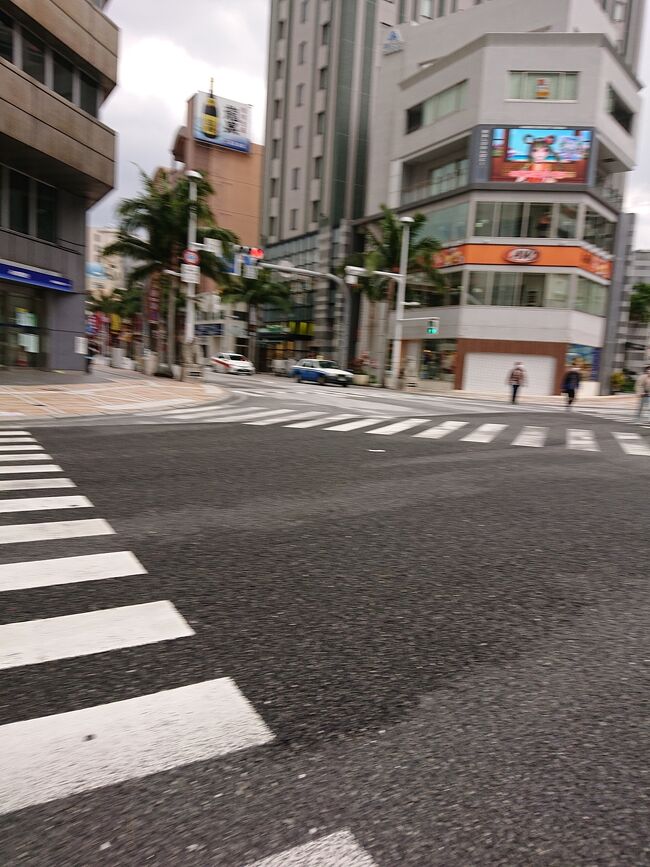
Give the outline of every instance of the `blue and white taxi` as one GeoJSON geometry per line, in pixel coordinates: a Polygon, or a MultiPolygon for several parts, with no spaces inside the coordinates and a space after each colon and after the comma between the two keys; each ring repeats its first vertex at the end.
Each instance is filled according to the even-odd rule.
{"type": "Polygon", "coordinates": [[[292,369],[291,375],[295,378],[297,382],[315,382],[321,385],[334,384],[346,387],[352,382],[353,376],[351,372],[341,369],[336,362],[330,360],[314,358],[306,358],[299,361],[292,369]]]}

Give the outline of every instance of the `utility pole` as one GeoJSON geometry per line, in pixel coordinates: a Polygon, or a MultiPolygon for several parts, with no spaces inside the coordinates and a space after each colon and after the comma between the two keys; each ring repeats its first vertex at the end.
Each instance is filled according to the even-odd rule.
{"type": "MultiPolygon", "coordinates": [[[[186,294],[185,340],[185,372],[195,364],[194,350],[195,332],[195,308],[197,283],[192,280],[188,280],[186,294]]],[[[189,200],[190,204],[187,243],[188,250],[195,251],[197,247],[197,183],[202,177],[199,172],[190,170],[185,173],[189,181],[189,200]]]]}
{"type": "Polygon", "coordinates": [[[400,272],[398,276],[398,288],[396,304],[391,373],[391,387],[397,390],[399,382],[403,329],[403,320],[406,290],[411,226],[414,222],[414,218],[406,216],[399,219],[403,226],[400,265],[400,272]]]}

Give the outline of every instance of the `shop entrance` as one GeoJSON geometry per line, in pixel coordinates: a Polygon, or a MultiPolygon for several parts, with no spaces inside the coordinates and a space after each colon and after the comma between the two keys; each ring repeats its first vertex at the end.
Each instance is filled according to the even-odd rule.
{"type": "Polygon", "coordinates": [[[13,286],[9,284],[7,288],[0,288],[0,368],[44,368],[46,355],[45,302],[43,291],[31,287],[13,286]]]}

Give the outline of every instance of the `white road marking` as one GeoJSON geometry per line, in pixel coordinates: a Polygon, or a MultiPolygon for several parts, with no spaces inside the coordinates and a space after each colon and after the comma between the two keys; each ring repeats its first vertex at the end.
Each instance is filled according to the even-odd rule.
{"type": "Polygon", "coordinates": [[[114,529],[104,519],[90,519],[86,520],[51,522],[5,526],[0,528],[0,544],[45,541],[59,539],[76,538],[115,534],[114,529]]]}
{"type": "Polygon", "coordinates": [[[492,442],[507,425],[499,424],[483,424],[474,431],[466,436],[461,438],[461,441],[481,443],[487,443],[492,442]]]}
{"type": "Polygon", "coordinates": [[[92,508],[93,505],[89,499],[84,496],[60,496],[58,497],[36,497],[32,498],[28,497],[0,500],[0,513],[8,513],[38,511],[81,508],[92,508]]]}
{"type": "Polygon", "coordinates": [[[224,416],[216,416],[209,419],[201,419],[205,422],[208,421],[212,423],[217,423],[242,422],[283,414],[285,415],[292,410],[282,409],[268,410],[252,412],[252,411],[242,414],[231,414],[224,416]]]}
{"type": "Polygon", "coordinates": [[[430,419],[412,418],[408,418],[403,420],[395,422],[387,426],[379,428],[366,432],[373,435],[379,435],[390,436],[423,424],[427,423],[430,419]]]}
{"type": "Polygon", "coordinates": [[[621,448],[625,453],[637,456],[650,456],[650,444],[641,435],[632,433],[620,433],[614,432],[613,435],[621,448]]]}
{"type": "Polygon", "coordinates": [[[63,472],[62,468],[58,465],[42,464],[44,465],[32,466],[17,465],[6,467],[0,467],[0,474],[15,474],[38,473],[50,473],[63,472]]]}
{"type": "Polygon", "coordinates": [[[376,863],[364,849],[360,847],[350,831],[344,830],[265,858],[248,865],[248,867],[376,867],[376,863]]]}
{"type": "Polygon", "coordinates": [[[243,412],[250,412],[264,409],[264,407],[254,406],[241,407],[217,406],[211,406],[189,411],[185,410],[165,413],[165,417],[175,417],[181,420],[188,420],[212,414],[235,414],[243,412]]]}
{"type": "Polygon", "coordinates": [[[293,424],[286,425],[287,428],[305,429],[355,418],[355,415],[345,414],[344,415],[330,416],[314,419],[293,424]]]}
{"type": "Polygon", "coordinates": [[[434,427],[414,435],[415,438],[440,439],[466,426],[469,422],[461,421],[446,421],[434,427]]]}
{"type": "Polygon", "coordinates": [[[0,775],[0,813],[6,813],[80,793],[265,744],[273,740],[273,734],[230,678],[223,678],[75,711],[0,726],[0,755],[12,757],[0,775]]]}
{"type": "Polygon", "coordinates": [[[387,419],[377,418],[364,418],[334,426],[325,428],[326,430],[337,431],[351,431],[385,422],[387,419]]]}
{"type": "Polygon", "coordinates": [[[518,436],[513,440],[512,445],[517,446],[532,447],[536,448],[543,447],[548,433],[548,428],[532,426],[525,426],[518,436]]]}
{"type": "Polygon", "coordinates": [[[252,426],[267,426],[275,424],[280,424],[286,421],[292,420],[310,419],[316,417],[321,417],[326,414],[323,412],[311,412],[303,413],[288,411],[286,411],[287,414],[281,417],[268,418],[255,421],[246,422],[245,424],[252,426]]]}
{"type": "Polygon", "coordinates": [[[36,587],[53,586],[114,578],[127,577],[147,574],[147,571],[130,551],[115,552],[31,561],[0,565],[0,592],[29,589],[36,587]]]}
{"type": "Polygon", "coordinates": [[[21,430],[5,429],[0,431],[0,437],[17,436],[30,436],[32,432],[21,430]]]}
{"type": "Polygon", "coordinates": [[[18,491],[44,489],[75,488],[76,484],[72,480],[65,478],[56,478],[52,479],[24,479],[0,481],[0,492],[18,491]]]}
{"type": "Polygon", "coordinates": [[[148,603],[100,610],[45,619],[14,623],[0,626],[0,670],[49,662],[55,660],[102,653],[122,648],[139,646],[195,635],[193,631],[171,602],[166,601],[148,603]]]}
{"type": "Polygon", "coordinates": [[[6,440],[0,440],[0,453],[12,453],[33,452],[44,451],[43,447],[37,444],[29,445],[5,445],[6,440]]]}
{"type": "Polygon", "coordinates": [[[595,439],[594,433],[590,430],[574,429],[567,429],[567,448],[575,450],[581,450],[593,452],[600,451],[600,448],[595,439]]]}
{"type": "Polygon", "coordinates": [[[0,454],[0,462],[8,462],[17,460],[24,461],[51,461],[52,457],[48,454],[43,453],[35,454],[19,454],[21,455],[9,454],[10,455],[0,454]]]}
{"type": "Polygon", "coordinates": [[[0,447],[10,444],[37,444],[37,440],[32,437],[25,436],[23,437],[12,437],[4,438],[0,439],[0,447]]]}

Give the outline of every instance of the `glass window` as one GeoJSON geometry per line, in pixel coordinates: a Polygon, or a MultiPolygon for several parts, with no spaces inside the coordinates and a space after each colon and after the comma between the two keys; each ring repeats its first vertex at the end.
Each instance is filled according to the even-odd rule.
{"type": "Polygon", "coordinates": [[[68,101],[73,101],[73,93],[74,71],[73,65],[58,54],[54,53],[53,58],[53,90],[68,101]]]}
{"type": "Polygon", "coordinates": [[[406,127],[406,132],[407,134],[417,130],[423,126],[423,104],[421,103],[412,107],[407,110],[406,127]]]}
{"type": "Polygon", "coordinates": [[[43,84],[45,80],[45,49],[43,43],[23,31],[23,43],[22,47],[23,55],[23,71],[43,84]]]}
{"type": "Polygon", "coordinates": [[[469,284],[467,300],[468,305],[484,305],[488,303],[488,295],[490,272],[470,272],[469,279],[469,284]]]}
{"type": "Polygon", "coordinates": [[[277,98],[274,102],[274,119],[277,119],[276,120],[281,118],[281,100],[277,98]]]}
{"type": "Polygon", "coordinates": [[[634,114],[614,89],[610,85],[608,88],[607,109],[609,113],[627,132],[631,132],[634,119],[634,114]]]}
{"type": "Polygon", "coordinates": [[[322,157],[314,157],[314,178],[319,179],[321,178],[322,170],[322,157]]]}
{"type": "Polygon", "coordinates": [[[516,306],[518,299],[518,283],[520,275],[516,272],[496,272],[494,275],[494,281],[492,293],[492,306],[516,306]]]}
{"type": "Polygon", "coordinates": [[[330,39],[330,23],[326,23],[322,25],[321,32],[321,45],[325,46],[329,45],[330,39]]]}
{"type": "Polygon", "coordinates": [[[296,88],[296,106],[302,106],[304,97],[304,83],[299,83],[296,88]]]}
{"type": "Polygon", "coordinates": [[[421,237],[431,237],[443,244],[465,239],[467,232],[468,203],[464,202],[455,205],[437,210],[426,215],[426,222],[423,226],[421,237]]]}
{"type": "Polygon", "coordinates": [[[495,221],[496,203],[490,202],[478,202],[476,205],[476,211],[474,227],[474,235],[481,237],[489,237],[495,235],[494,226],[495,221]]]}
{"type": "Polygon", "coordinates": [[[585,278],[581,277],[578,277],[577,284],[577,288],[575,306],[575,310],[586,313],[589,312],[589,299],[591,282],[585,278]]]}
{"type": "Polygon", "coordinates": [[[578,79],[578,73],[566,73],[561,77],[559,99],[569,101],[577,101],[578,79]]]}
{"type": "Polygon", "coordinates": [[[319,201],[313,201],[312,204],[311,223],[317,223],[319,219],[319,201]]]}
{"type": "Polygon", "coordinates": [[[37,201],[36,224],[36,233],[38,237],[46,241],[56,242],[56,231],[57,203],[56,190],[49,186],[41,183],[37,183],[37,201]]]}
{"type": "Polygon", "coordinates": [[[526,272],[522,274],[522,283],[520,301],[521,306],[528,307],[540,307],[544,306],[544,294],[546,275],[544,274],[526,272]]]}
{"type": "Polygon", "coordinates": [[[529,219],[527,236],[531,238],[547,238],[551,237],[551,231],[553,204],[537,204],[531,203],[529,207],[529,219]]]}
{"type": "Polygon", "coordinates": [[[546,274],[546,306],[557,308],[568,308],[570,285],[570,279],[569,275],[561,274],[546,274]]]}
{"type": "Polygon", "coordinates": [[[296,230],[297,226],[297,209],[291,209],[290,214],[290,230],[296,230]]]}
{"type": "Polygon", "coordinates": [[[299,185],[300,169],[298,168],[292,168],[292,190],[299,190],[299,185]]]}
{"type": "Polygon", "coordinates": [[[274,159],[278,158],[279,155],[280,143],[279,139],[274,139],[272,142],[272,158],[274,159]]]}
{"type": "Polygon", "coordinates": [[[302,126],[296,126],[294,129],[294,148],[300,148],[301,146],[302,130],[302,126]]]}
{"type": "Polygon", "coordinates": [[[520,203],[501,203],[501,210],[499,224],[499,237],[520,237],[521,233],[522,223],[523,205],[520,203]]]}
{"type": "Polygon", "coordinates": [[[577,205],[571,204],[560,204],[559,212],[558,235],[561,238],[575,238],[577,226],[577,205]]]}
{"type": "Polygon", "coordinates": [[[578,72],[537,72],[511,71],[509,75],[508,88],[508,97],[512,99],[533,100],[558,100],[573,101],[577,100],[578,78],[578,72]]]}
{"type": "Polygon", "coordinates": [[[325,130],[325,112],[319,112],[317,116],[317,121],[316,128],[317,134],[323,134],[325,130]]]}
{"type": "Polygon", "coordinates": [[[308,12],[309,0],[301,0],[300,13],[300,19],[301,23],[305,23],[308,16],[308,12]]]}
{"type": "Polygon", "coordinates": [[[303,65],[305,62],[305,57],[306,47],[307,43],[304,41],[299,43],[298,50],[298,65],[303,65]]]}
{"type": "Polygon", "coordinates": [[[0,56],[9,62],[13,64],[13,22],[6,14],[0,11],[0,56]]]}
{"type": "Polygon", "coordinates": [[[20,173],[13,171],[9,171],[9,227],[14,231],[25,234],[29,234],[29,213],[30,181],[28,177],[20,173]]]}
{"type": "Polygon", "coordinates": [[[80,108],[96,118],[98,109],[98,84],[83,73],[80,76],[80,108]]]}
{"type": "Polygon", "coordinates": [[[589,307],[589,312],[594,315],[603,317],[606,315],[607,295],[607,287],[592,281],[591,285],[589,307]]]}

